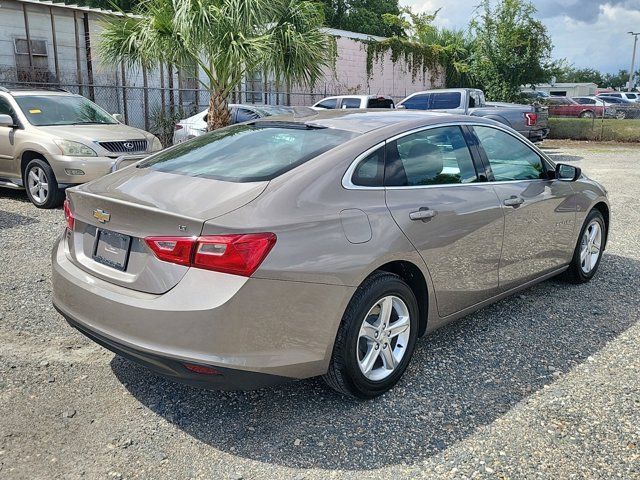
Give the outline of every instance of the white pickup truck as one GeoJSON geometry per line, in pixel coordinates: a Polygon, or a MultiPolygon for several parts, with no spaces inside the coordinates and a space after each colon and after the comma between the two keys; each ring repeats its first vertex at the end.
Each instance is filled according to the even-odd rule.
{"type": "Polygon", "coordinates": [[[486,102],[483,91],[478,89],[464,88],[457,89],[440,89],[416,92],[405,98],[397,104],[397,108],[427,110],[482,117],[492,119],[511,127],[533,142],[541,141],[546,138],[549,132],[547,108],[539,105],[524,105],[508,103],[486,102]]]}

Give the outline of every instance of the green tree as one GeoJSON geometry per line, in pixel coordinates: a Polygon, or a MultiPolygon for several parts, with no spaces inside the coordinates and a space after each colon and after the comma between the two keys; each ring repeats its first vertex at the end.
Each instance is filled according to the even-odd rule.
{"type": "Polygon", "coordinates": [[[470,74],[470,65],[474,44],[474,39],[470,34],[462,30],[452,30],[444,28],[438,28],[434,23],[440,9],[432,13],[415,13],[408,7],[404,7],[399,15],[385,15],[384,18],[386,22],[401,29],[406,39],[404,43],[409,42],[433,50],[437,55],[441,66],[444,70],[445,84],[450,87],[468,87],[473,86],[474,82],[470,74]]]}
{"type": "Polygon", "coordinates": [[[274,75],[288,85],[295,84],[312,87],[322,74],[323,68],[332,65],[335,52],[332,39],[322,32],[323,16],[319,5],[305,0],[146,0],[133,10],[139,15],[126,15],[107,19],[99,47],[103,60],[113,64],[124,62],[132,66],[154,67],[164,62],[180,69],[192,70],[197,66],[206,76],[208,81],[202,85],[210,90],[208,128],[213,129],[228,125],[230,118],[228,103],[231,92],[248,73],[261,71],[274,75]]]}
{"type": "Polygon", "coordinates": [[[320,0],[324,8],[325,17],[327,26],[334,28],[341,29],[372,35],[389,37],[402,35],[402,29],[395,25],[391,25],[384,21],[383,16],[388,15],[396,16],[400,14],[400,8],[398,5],[398,0],[320,0]]]}
{"type": "Polygon", "coordinates": [[[488,98],[495,100],[512,101],[519,99],[521,86],[546,82],[549,78],[549,68],[552,45],[545,26],[534,17],[536,10],[533,4],[522,0],[502,0],[493,8],[489,0],[482,0],[479,17],[471,22],[471,31],[475,38],[471,64],[469,72],[484,90],[488,98]]]}

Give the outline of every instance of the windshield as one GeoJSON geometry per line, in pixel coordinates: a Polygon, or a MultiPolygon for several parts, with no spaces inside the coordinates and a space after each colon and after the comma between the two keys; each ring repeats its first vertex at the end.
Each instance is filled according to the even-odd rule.
{"type": "Polygon", "coordinates": [[[356,133],[336,129],[308,127],[303,124],[291,124],[279,123],[270,126],[265,123],[252,125],[236,125],[203,135],[164,151],[139,164],[137,168],[149,168],[163,172],[235,182],[245,182],[270,180],[299,165],[355,137],[356,133]]]}
{"type": "Polygon", "coordinates": [[[118,123],[112,116],[92,102],[81,96],[69,95],[23,95],[14,98],[31,124],[35,126],[68,125],[91,124],[113,124],[118,123]]]}

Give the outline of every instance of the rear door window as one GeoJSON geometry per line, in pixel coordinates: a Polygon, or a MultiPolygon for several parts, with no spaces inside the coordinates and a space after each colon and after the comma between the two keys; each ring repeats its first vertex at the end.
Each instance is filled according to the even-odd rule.
{"type": "Polygon", "coordinates": [[[148,168],[163,172],[235,182],[245,182],[270,180],[330,150],[355,137],[357,133],[328,128],[308,128],[303,124],[265,123],[252,125],[236,125],[205,134],[161,152],[138,164],[138,168],[148,168]]]}
{"type": "Polygon", "coordinates": [[[461,107],[461,92],[444,92],[440,93],[432,93],[431,109],[456,109],[461,107]]]}
{"type": "Polygon", "coordinates": [[[361,104],[361,100],[358,98],[350,97],[346,97],[341,100],[341,108],[346,109],[359,109],[361,104]]]}
{"type": "Polygon", "coordinates": [[[387,145],[387,156],[385,176],[385,186],[418,186],[471,183],[477,182],[478,178],[472,157],[461,129],[457,126],[430,129],[405,136],[387,145]]]}
{"type": "Polygon", "coordinates": [[[254,111],[244,108],[238,108],[236,115],[236,123],[240,123],[260,118],[260,115],[254,111]]]}

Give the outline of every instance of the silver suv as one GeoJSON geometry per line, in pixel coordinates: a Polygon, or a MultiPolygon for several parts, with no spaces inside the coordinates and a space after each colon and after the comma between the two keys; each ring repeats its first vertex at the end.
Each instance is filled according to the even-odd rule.
{"type": "Polygon", "coordinates": [[[107,174],[113,170],[135,162],[162,148],[160,141],[153,135],[142,130],[125,125],[98,106],[84,97],[61,90],[7,89],[0,86],[0,187],[25,189],[30,200],[39,208],[53,208],[59,206],[64,199],[64,188],[87,182],[107,174]]]}

